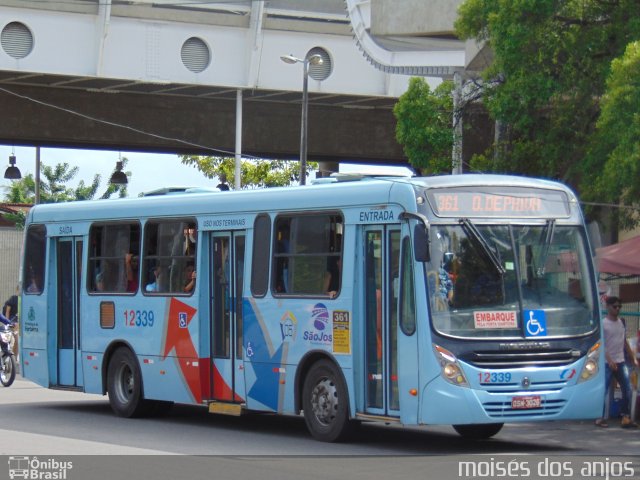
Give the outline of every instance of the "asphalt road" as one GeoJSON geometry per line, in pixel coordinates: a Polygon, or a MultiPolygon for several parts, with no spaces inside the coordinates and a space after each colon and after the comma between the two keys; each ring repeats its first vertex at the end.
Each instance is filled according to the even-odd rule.
{"type": "Polygon", "coordinates": [[[283,480],[288,479],[384,479],[537,478],[640,478],[640,430],[621,429],[612,421],[608,429],[597,428],[590,422],[555,422],[506,425],[495,438],[485,441],[469,441],[461,438],[449,427],[406,428],[371,424],[363,425],[353,441],[343,444],[320,443],[310,437],[301,418],[254,414],[237,417],[211,415],[202,407],[176,405],[163,416],[149,419],[124,419],[113,416],[106,397],[43,389],[19,377],[12,387],[0,389],[0,455],[5,455],[7,464],[0,459],[0,479],[8,478],[19,458],[28,458],[36,468],[35,476],[65,480],[134,478],[139,479],[185,478],[283,480]],[[73,468],[63,469],[65,459],[73,464],[73,468]]]}

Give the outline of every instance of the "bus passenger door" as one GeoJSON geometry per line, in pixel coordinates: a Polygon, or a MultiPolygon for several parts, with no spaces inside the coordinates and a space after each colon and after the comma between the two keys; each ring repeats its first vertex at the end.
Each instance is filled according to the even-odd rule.
{"type": "Polygon", "coordinates": [[[81,237],[61,237],[56,239],[56,303],[57,357],[57,385],[64,386],[82,386],[81,338],[80,317],[80,294],[83,242],[81,237]]]}
{"type": "Polygon", "coordinates": [[[244,367],[242,360],[242,301],[245,243],[245,232],[231,232],[213,233],[211,246],[211,305],[212,336],[211,340],[212,362],[212,399],[221,401],[241,403],[245,399],[244,367]]]}
{"type": "Polygon", "coordinates": [[[365,350],[365,403],[367,413],[386,416],[399,416],[398,372],[397,365],[397,316],[399,273],[400,229],[395,226],[375,226],[366,228],[364,232],[365,264],[365,350]]]}

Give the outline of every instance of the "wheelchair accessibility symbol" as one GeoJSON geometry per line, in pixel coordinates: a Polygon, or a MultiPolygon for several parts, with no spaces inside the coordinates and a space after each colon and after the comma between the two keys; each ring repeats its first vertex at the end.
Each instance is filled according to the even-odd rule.
{"type": "Polygon", "coordinates": [[[544,310],[524,310],[524,317],[526,333],[526,337],[538,337],[547,335],[546,330],[546,316],[544,310]]]}

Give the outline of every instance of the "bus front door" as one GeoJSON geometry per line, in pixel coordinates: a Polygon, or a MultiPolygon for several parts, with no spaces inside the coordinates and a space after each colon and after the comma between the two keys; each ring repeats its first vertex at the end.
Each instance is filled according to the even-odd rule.
{"type": "Polygon", "coordinates": [[[56,239],[56,286],[55,290],[56,300],[57,360],[57,386],[82,386],[81,340],[80,319],[80,292],[82,265],[82,256],[83,242],[81,237],[61,237],[56,239]]]}
{"type": "Polygon", "coordinates": [[[224,402],[243,403],[245,395],[245,388],[242,357],[242,301],[245,243],[245,232],[217,232],[212,234],[211,251],[211,305],[212,335],[211,340],[212,362],[212,399],[224,402]]]}
{"type": "Polygon", "coordinates": [[[365,304],[365,373],[365,409],[368,414],[394,417],[399,416],[398,370],[397,365],[397,315],[399,272],[400,229],[395,226],[373,226],[365,228],[364,237],[365,264],[364,268],[365,304]]]}

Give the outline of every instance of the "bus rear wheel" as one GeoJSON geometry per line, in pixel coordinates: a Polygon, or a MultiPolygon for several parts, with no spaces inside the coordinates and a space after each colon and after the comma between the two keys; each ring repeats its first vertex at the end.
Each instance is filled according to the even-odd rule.
{"type": "Polygon", "coordinates": [[[302,399],[305,422],[311,435],[318,440],[328,442],[333,442],[344,440],[352,430],[352,423],[349,419],[349,400],[346,386],[342,376],[334,364],[327,360],[320,360],[312,366],[305,379],[303,387],[302,399]]]}
{"type": "Polygon", "coordinates": [[[145,410],[145,404],[143,396],[142,381],[139,365],[135,356],[128,348],[119,348],[113,355],[109,363],[107,381],[108,379],[108,391],[110,406],[116,415],[129,418],[141,416],[145,410]]]}
{"type": "Polygon", "coordinates": [[[486,439],[494,436],[501,430],[504,424],[502,423],[495,423],[491,424],[482,424],[460,425],[453,425],[453,427],[460,436],[469,439],[486,439]]]}

